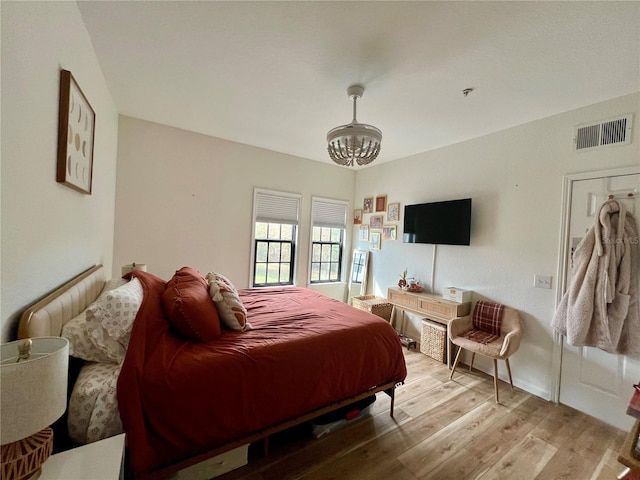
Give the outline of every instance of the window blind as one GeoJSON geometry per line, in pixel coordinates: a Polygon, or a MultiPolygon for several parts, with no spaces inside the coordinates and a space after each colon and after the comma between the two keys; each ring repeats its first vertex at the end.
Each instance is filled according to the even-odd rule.
{"type": "Polygon", "coordinates": [[[300,198],[299,196],[275,192],[270,192],[256,191],[255,209],[256,213],[255,220],[257,222],[291,224],[297,225],[299,220],[300,198]]]}
{"type": "Polygon", "coordinates": [[[348,204],[345,202],[313,198],[312,201],[312,206],[313,226],[321,227],[342,228],[346,228],[347,224],[347,212],[348,204]]]}

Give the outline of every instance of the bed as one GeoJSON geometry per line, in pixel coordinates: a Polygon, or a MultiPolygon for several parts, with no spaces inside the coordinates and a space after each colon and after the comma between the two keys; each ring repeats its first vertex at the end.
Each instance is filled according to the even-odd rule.
{"type": "MultiPolygon", "coordinates": [[[[104,297],[105,284],[117,292],[138,281],[144,294],[131,322],[121,361],[103,362],[87,361],[74,388],[89,384],[91,392],[84,391],[80,394],[87,404],[100,405],[100,412],[89,415],[72,394],[69,411],[77,410],[86,416],[81,422],[86,442],[94,441],[94,433],[104,429],[100,422],[111,415],[107,428],[126,431],[129,467],[136,478],[166,478],[175,472],[222,453],[261,439],[267,441],[272,434],[380,392],[390,395],[392,417],[395,387],[405,381],[406,369],[399,339],[392,327],[385,320],[307,289],[294,287],[236,290],[246,315],[240,328],[223,328],[210,332],[211,338],[186,338],[183,328],[194,328],[190,323],[177,324],[174,317],[192,305],[183,298],[167,300],[173,279],[166,281],[146,272],[133,272],[130,282],[123,287],[123,280],[105,282],[104,269],[99,265],[80,275],[26,311],[21,320],[18,337],[60,335],[71,320],[78,321],[104,297]]],[[[116,321],[111,326],[117,335],[116,321]]]]}

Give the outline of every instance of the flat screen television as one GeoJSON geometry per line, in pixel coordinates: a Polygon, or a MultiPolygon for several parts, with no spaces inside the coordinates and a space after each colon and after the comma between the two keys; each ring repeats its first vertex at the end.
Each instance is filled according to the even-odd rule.
{"type": "Polygon", "coordinates": [[[403,242],[408,243],[418,243],[460,245],[470,245],[471,208],[472,198],[465,199],[408,205],[404,209],[404,219],[403,242]]]}

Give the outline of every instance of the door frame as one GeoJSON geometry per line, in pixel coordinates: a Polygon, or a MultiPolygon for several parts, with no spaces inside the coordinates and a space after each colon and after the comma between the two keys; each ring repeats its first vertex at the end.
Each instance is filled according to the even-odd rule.
{"type": "MultiPolygon", "coordinates": [[[[556,298],[554,312],[558,308],[566,288],[568,273],[566,258],[569,248],[569,232],[573,183],[578,181],[604,178],[627,175],[640,174],[640,166],[625,167],[569,174],[563,176],[563,184],[559,254],[558,260],[556,298]]],[[[559,403],[560,399],[563,341],[563,336],[553,330],[554,346],[552,356],[552,380],[553,384],[551,389],[553,402],[559,403]]]]}

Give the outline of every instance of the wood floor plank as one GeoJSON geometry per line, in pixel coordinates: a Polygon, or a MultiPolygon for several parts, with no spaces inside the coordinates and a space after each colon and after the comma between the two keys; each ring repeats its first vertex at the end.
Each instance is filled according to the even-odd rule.
{"type": "Polygon", "coordinates": [[[407,381],[397,389],[395,403],[395,418],[389,416],[390,399],[387,395],[379,394],[366,417],[355,420],[319,439],[313,438],[309,427],[301,426],[271,438],[269,456],[261,457],[261,445],[251,445],[249,465],[219,477],[215,480],[351,480],[491,480],[495,479],[550,480],[613,480],[624,467],[616,461],[618,453],[627,434],[566,406],[554,404],[500,382],[501,403],[495,404],[492,376],[476,370],[470,372],[464,367],[450,380],[447,366],[416,351],[405,351],[408,371],[407,381]]]}

